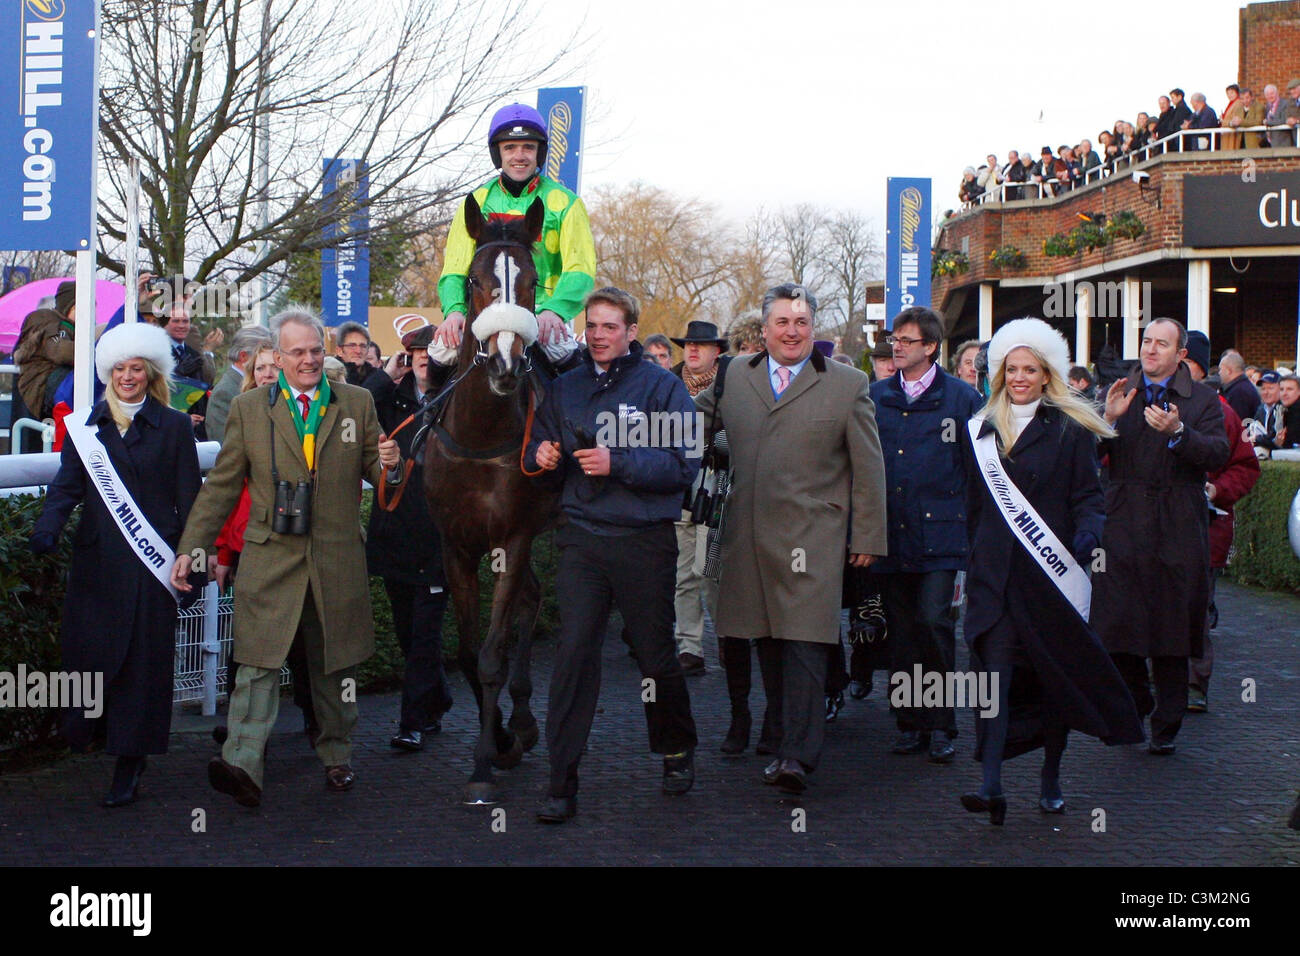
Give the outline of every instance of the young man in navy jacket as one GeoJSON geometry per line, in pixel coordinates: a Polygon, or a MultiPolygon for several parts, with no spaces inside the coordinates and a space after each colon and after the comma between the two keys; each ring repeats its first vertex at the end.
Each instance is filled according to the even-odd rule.
{"type": "Polygon", "coordinates": [[[562,484],[561,507],[566,518],[555,536],[560,550],[557,575],[566,593],[560,607],[560,631],[551,683],[546,730],[551,773],[549,794],[537,817],[544,822],[562,822],[576,814],[577,768],[595,714],[601,673],[601,649],[611,606],[618,605],[643,676],[643,696],[652,752],[664,754],[664,792],[687,793],[694,781],[693,750],[697,741],[685,679],[676,654],[673,628],[677,549],[674,521],[680,517],[682,496],[699,469],[702,438],[693,404],[681,379],[656,364],[644,361],[641,345],[635,341],[639,309],[634,299],[622,290],[607,288],[591,293],[586,304],[586,353],[582,364],[552,382],[538,414],[524,461],[547,472],[536,480],[562,484]]]}

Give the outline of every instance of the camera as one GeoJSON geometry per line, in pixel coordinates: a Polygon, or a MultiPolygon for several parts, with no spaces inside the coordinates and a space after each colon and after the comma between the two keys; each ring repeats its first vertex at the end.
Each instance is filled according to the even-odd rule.
{"type": "Polygon", "coordinates": [[[275,487],[274,512],[272,519],[272,532],[279,534],[305,535],[310,533],[312,485],[310,481],[300,480],[296,484],[285,480],[276,480],[275,487]]]}
{"type": "Polygon", "coordinates": [[[690,509],[691,513],[691,522],[695,524],[709,524],[713,513],[713,507],[712,496],[706,488],[700,487],[695,496],[690,509]]]}
{"type": "Polygon", "coordinates": [[[1134,170],[1131,174],[1132,181],[1136,183],[1141,184],[1150,179],[1149,175],[1146,171],[1138,170],[1134,170]]]}

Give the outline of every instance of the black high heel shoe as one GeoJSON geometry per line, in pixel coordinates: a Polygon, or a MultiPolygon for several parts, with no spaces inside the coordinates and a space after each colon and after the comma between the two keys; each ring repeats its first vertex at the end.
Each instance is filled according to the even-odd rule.
{"type": "Polygon", "coordinates": [[[726,736],[720,747],[721,753],[728,755],[738,755],[744,752],[748,745],[748,740],[752,727],[752,717],[749,711],[734,713],[726,736]]]}
{"type": "Polygon", "coordinates": [[[1040,798],[1039,805],[1041,812],[1048,814],[1063,814],[1065,809],[1065,801],[1062,797],[1050,798],[1045,796],[1040,798]]]}
{"type": "Polygon", "coordinates": [[[961,796],[961,804],[967,811],[977,813],[988,812],[991,824],[997,826],[1004,825],[1007,805],[1005,795],[985,797],[977,793],[966,793],[961,796]]]}
{"type": "Polygon", "coordinates": [[[119,756],[116,761],[113,779],[108,792],[101,802],[104,807],[111,808],[123,806],[135,802],[138,795],[138,786],[140,778],[147,766],[147,758],[143,756],[134,757],[119,756]]]}

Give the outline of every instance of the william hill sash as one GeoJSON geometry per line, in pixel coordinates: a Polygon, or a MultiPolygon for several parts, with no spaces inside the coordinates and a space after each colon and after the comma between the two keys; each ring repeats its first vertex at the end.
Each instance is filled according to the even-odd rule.
{"type": "Polygon", "coordinates": [[[1085,621],[1090,617],[1091,583],[1085,571],[1074,559],[1069,549],[1063,545],[1005,471],[998,451],[995,431],[978,436],[985,419],[976,416],[968,424],[977,464],[994,501],[1015,538],[1085,621]]]}
{"type": "Polygon", "coordinates": [[[179,603],[181,597],[170,581],[170,573],[175,560],[174,552],[161,535],[157,533],[133,499],[117,471],[95,428],[85,423],[91,410],[82,409],[68,415],[65,420],[67,432],[113,521],[135,555],[179,603]]]}

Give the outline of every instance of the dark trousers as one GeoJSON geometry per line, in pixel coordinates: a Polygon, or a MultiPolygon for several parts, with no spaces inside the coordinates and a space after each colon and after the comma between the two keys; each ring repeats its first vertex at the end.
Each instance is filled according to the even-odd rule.
{"type": "MultiPolygon", "coordinates": [[[[312,733],[319,731],[312,694],[308,663],[303,639],[300,632],[295,635],[285,662],[291,672],[293,701],[303,714],[304,729],[312,733]]],[[[227,695],[233,696],[239,664],[231,655],[227,667],[227,695]]]]}
{"type": "Polygon", "coordinates": [[[1218,616],[1216,601],[1216,582],[1223,572],[1223,568],[1212,568],[1210,572],[1210,596],[1207,614],[1207,625],[1203,640],[1203,652],[1201,656],[1188,658],[1188,680],[1189,686],[1208,696],[1209,685],[1213,668],[1213,650],[1209,630],[1217,626],[1218,616]]]}
{"type": "Polygon", "coordinates": [[[594,719],[601,678],[601,650],[612,606],[618,608],[643,678],[642,693],[651,752],[662,754],[680,753],[695,747],[697,739],[686,682],[677,658],[674,636],[674,601],[678,544],[672,522],[668,522],[639,533],[616,537],[597,535],[569,523],[557,532],[558,560],[557,579],[563,582],[566,596],[560,605],[560,627],[550,688],[546,732],[551,772],[551,796],[575,796],[578,788],[577,768],[594,719]]]}
{"type": "Polygon", "coordinates": [[[442,639],[442,623],[448,599],[445,589],[432,594],[426,584],[412,584],[385,577],[384,586],[392,608],[395,632],[405,660],[400,727],[401,731],[422,731],[451,708],[452,701],[444,669],[442,639]]]}
{"type": "MultiPolygon", "coordinates": [[[[972,664],[980,670],[997,676],[997,714],[986,717],[976,710],[977,742],[982,764],[983,784],[981,792],[986,796],[1002,793],[1001,772],[1011,720],[1010,691],[1014,669],[1020,656],[1020,666],[1029,667],[1027,657],[1020,647],[1014,624],[1009,616],[1003,616],[991,629],[979,638],[977,652],[972,655],[972,664]]],[[[1044,746],[1044,761],[1041,773],[1041,795],[1045,797],[1059,797],[1059,769],[1068,738],[1068,726],[1049,695],[1043,694],[1039,703],[1044,746]]]]}
{"type": "MultiPolygon", "coordinates": [[[[879,575],[891,650],[891,672],[907,672],[910,680],[915,665],[920,664],[924,673],[946,674],[955,668],[955,623],[950,612],[956,572],[948,570],[923,573],[895,573],[879,575]]],[[[955,737],[957,730],[953,708],[895,707],[891,705],[899,730],[928,732],[940,729],[955,737]]]]}
{"type": "Polygon", "coordinates": [[[817,643],[783,640],[766,637],[755,640],[767,701],[763,733],[772,741],[771,748],[780,758],[798,760],[809,773],[818,765],[825,737],[825,712],[824,693],[831,646],[817,643]]]}
{"type": "Polygon", "coordinates": [[[1150,659],[1151,669],[1148,675],[1147,660],[1137,655],[1118,653],[1111,657],[1129,689],[1141,717],[1151,716],[1151,739],[1153,743],[1171,743],[1178,733],[1188,703],[1188,658],[1184,656],[1174,657],[1154,657],[1150,659]],[[1155,685],[1154,698],[1151,691],[1151,682],[1155,685]]]}

